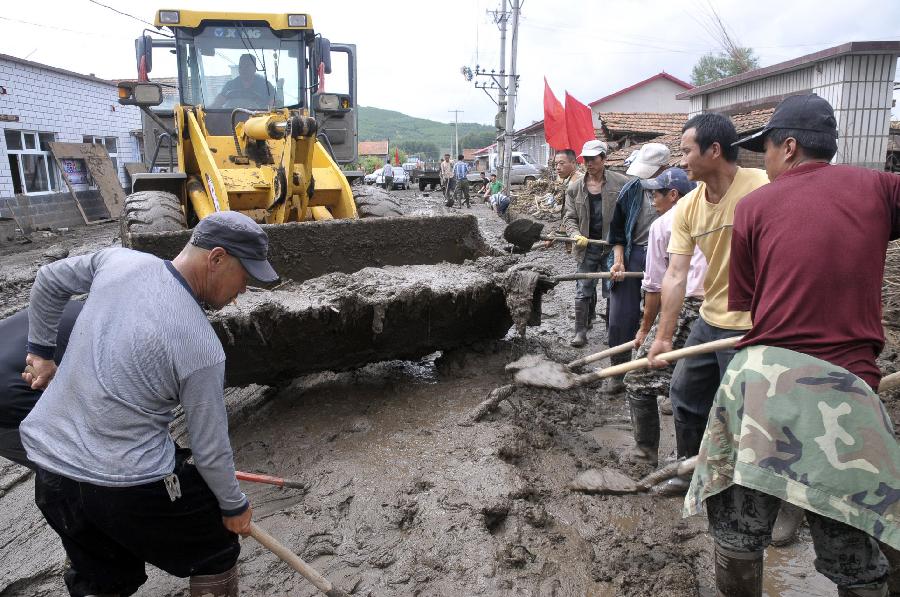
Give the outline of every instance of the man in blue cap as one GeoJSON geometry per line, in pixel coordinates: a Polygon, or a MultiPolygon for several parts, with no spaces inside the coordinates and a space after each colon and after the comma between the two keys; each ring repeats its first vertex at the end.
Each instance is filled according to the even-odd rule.
{"type": "Polygon", "coordinates": [[[237,596],[237,562],[240,549],[237,534],[248,535],[252,510],[236,479],[223,394],[225,363],[223,348],[207,319],[203,308],[220,309],[245,291],[249,276],[267,283],[279,278],[267,260],[268,238],[259,225],[239,212],[218,212],[198,222],[188,243],[172,262],[124,248],[112,248],[42,266],[31,291],[25,381],[45,394],[19,428],[29,461],[36,465],[35,500],[51,527],[59,534],[71,562],[64,579],[71,595],[132,595],[146,581],[145,562],[179,577],[190,577],[191,595],[237,596]],[[60,317],[70,296],[91,293],[71,333],[65,358],[58,370],[53,359],[60,317]],[[179,404],[185,413],[194,463],[187,463],[188,451],[178,451],[167,429],[179,404]]]}
{"type": "MultiPolygon", "coordinates": [[[[642,188],[652,193],[652,204],[659,215],[649,228],[643,279],[640,286],[644,294],[644,307],[642,319],[634,340],[637,358],[645,357],[656,336],[656,319],[660,310],[662,281],[669,263],[668,247],[672,232],[673,209],[678,201],[696,187],[696,183],[689,180],[684,170],[674,167],[664,171],[657,177],[639,181],[642,188]]],[[[645,369],[630,372],[624,377],[625,392],[630,407],[635,445],[629,456],[632,461],[657,465],[660,436],[660,422],[656,398],[660,395],[668,396],[672,371],[665,369],[645,369]]],[[[704,296],[703,283],[707,268],[706,258],[697,246],[691,259],[686,288],[686,297],[677,319],[672,348],[682,348],[699,311],[704,296]]]]}

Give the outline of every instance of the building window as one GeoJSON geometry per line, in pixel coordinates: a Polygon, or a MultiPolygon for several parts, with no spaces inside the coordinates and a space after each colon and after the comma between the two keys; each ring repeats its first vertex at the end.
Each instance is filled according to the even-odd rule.
{"type": "Polygon", "coordinates": [[[114,171],[118,177],[117,142],[117,137],[102,137],[86,135],[83,138],[83,143],[96,144],[104,146],[108,153],[113,165],[114,171]]]}
{"type": "Polygon", "coordinates": [[[49,143],[55,141],[55,135],[51,133],[42,133],[7,129],[4,132],[10,169],[15,194],[31,194],[52,192],[58,190],[58,180],[55,162],[50,154],[49,143]]]}

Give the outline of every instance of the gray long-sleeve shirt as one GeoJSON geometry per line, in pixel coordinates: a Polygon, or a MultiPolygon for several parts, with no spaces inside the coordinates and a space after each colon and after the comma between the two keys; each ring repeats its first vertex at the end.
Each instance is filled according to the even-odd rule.
{"type": "Polygon", "coordinates": [[[54,346],[60,314],[67,300],[74,294],[91,292],[70,337],[65,359],[35,408],[19,427],[28,457],[42,468],[66,477],[103,486],[131,486],[160,480],[175,470],[175,447],[168,431],[176,405],[183,405],[195,464],[217,499],[223,514],[235,514],[243,510],[247,501],[236,480],[223,394],[225,357],[223,348],[189,286],[170,263],[147,254],[117,247],[56,262],[40,268],[30,296],[28,351],[41,356],[54,346]]]}

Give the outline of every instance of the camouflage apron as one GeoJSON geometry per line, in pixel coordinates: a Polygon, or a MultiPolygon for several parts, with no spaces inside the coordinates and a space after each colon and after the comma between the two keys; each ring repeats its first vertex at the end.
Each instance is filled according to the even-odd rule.
{"type": "Polygon", "coordinates": [[[752,346],[738,352],[727,369],[713,404],[689,492],[685,498],[683,515],[699,514],[703,501],[735,484],[754,489],[861,530],[895,548],[900,548],[900,451],[891,422],[877,394],[862,379],[833,364],[794,351],[766,346],[752,346]]]}

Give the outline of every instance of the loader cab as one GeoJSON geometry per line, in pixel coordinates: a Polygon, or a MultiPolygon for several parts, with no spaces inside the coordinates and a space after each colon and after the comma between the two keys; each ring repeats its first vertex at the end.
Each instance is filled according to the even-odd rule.
{"type": "Polygon", "coordinates": [[[173,10],[159,10],[155,25],[169,28],[175,39],[160,39],[144,36],[136,42],[138,67],[148,73],[153,62],[147,58],[146,49],[153,46],[174,48],[177,60],[179,99],[181,106],[202,107],[207,133],[212,136],[232,136],[235,123],[248,119],[251,113],[288,109],[315,117],[319,125],[319,140],[338,163],[354,162],[357,158],[356,63],[355,46],[331,43],[313,30],[311,16],[303,14],[269,15],[245,13],[214,13],[173,10]],[[333,73],[332,55],[340,68],[333,73]]]}

